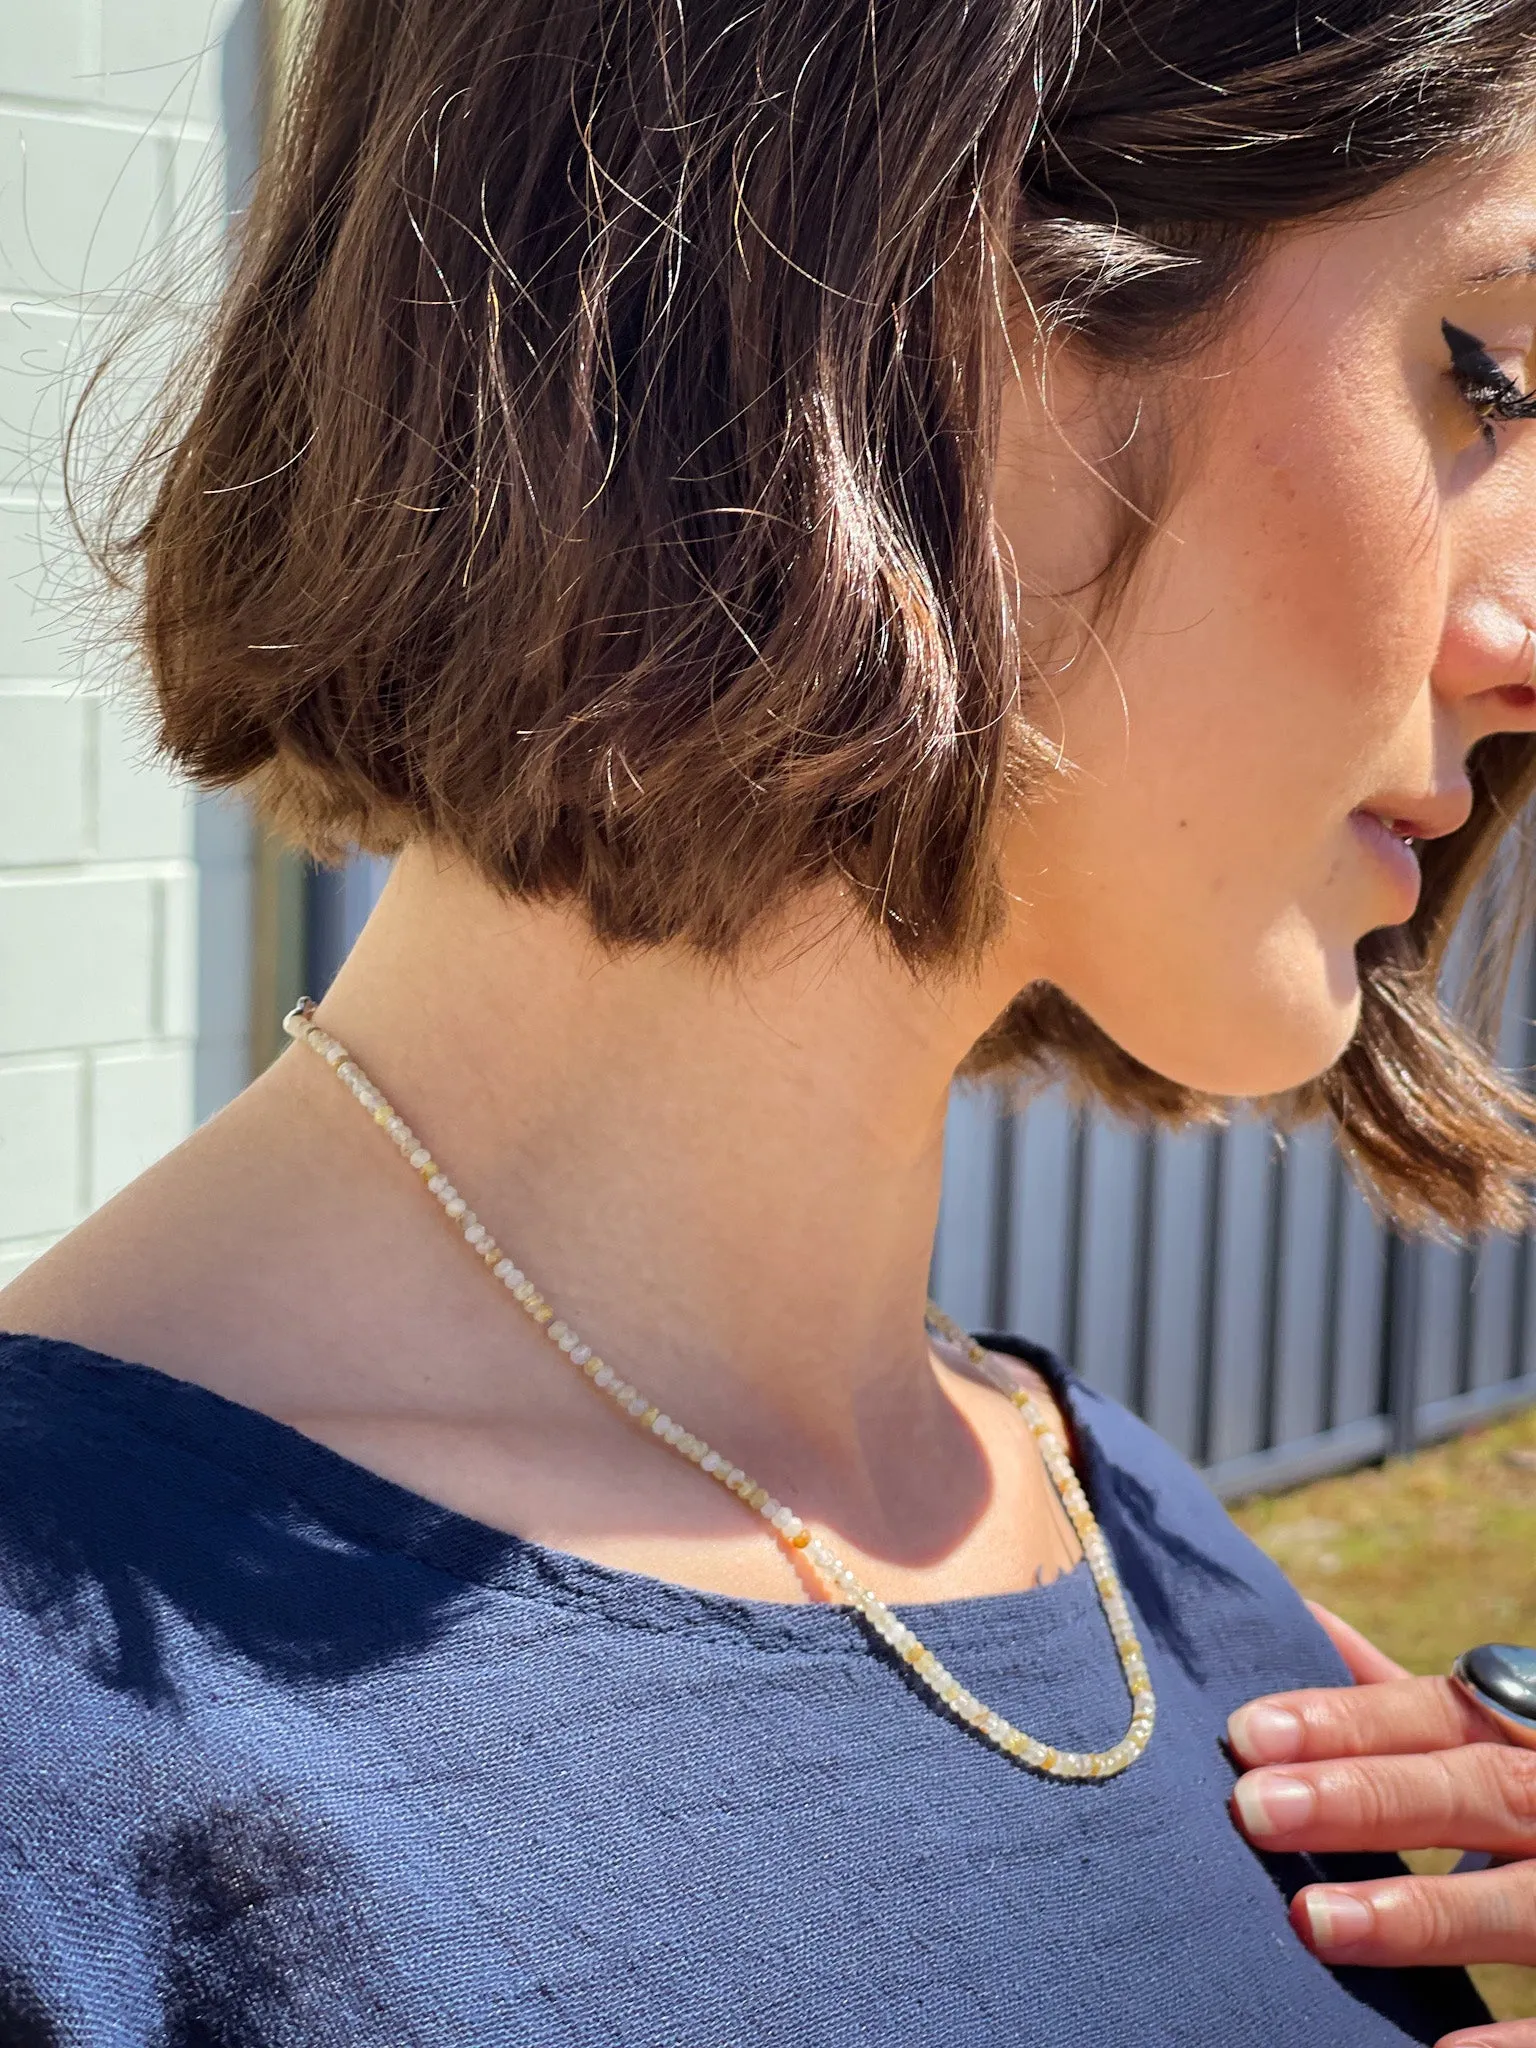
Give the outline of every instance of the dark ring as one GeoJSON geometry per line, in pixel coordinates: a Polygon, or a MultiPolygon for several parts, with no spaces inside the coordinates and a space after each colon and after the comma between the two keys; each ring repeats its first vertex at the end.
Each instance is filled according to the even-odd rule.
{"type": "Polygon", "coordinates": [[[1488,1642],[1461,1652],[1451,1668],[1451,1678],[1485,1717],[1494,1723],[1507,1741],[1536,1750],[1536,1648],[1488,1642]]]}

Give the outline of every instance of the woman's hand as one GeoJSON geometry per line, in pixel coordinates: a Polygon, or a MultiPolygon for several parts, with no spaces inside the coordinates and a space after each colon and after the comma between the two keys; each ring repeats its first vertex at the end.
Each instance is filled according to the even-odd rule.
{"type": "MultiPolygon", "coordinates": [[[[1269,1695],[1238,1708],[1228,1723],[1229,1742],[1246,1771],[1234,1791],[1234,1814],[1254,1845],[1277,1852],[1385,1851],[1437,1847],[1489,1852],[1494,1867],[1438,1877],[1407,1876],[1361,1883],[1306,1886],[1292,1903],[1291,1918],[1297,1933],[1318,1956],[1331,1964],[1394,1966],[1480,1962],[1536,1964],[1536,1752],[1509,1745],[1447,1678],[1413,1678],[1337,1616],[1308,1602],[1352,1671],[1356,1686],[1269,1695]]],[[[1536,2019],[1467,2029],[1442,2039],[1437,2048],[1536,2048],[1536,2019]]]]}

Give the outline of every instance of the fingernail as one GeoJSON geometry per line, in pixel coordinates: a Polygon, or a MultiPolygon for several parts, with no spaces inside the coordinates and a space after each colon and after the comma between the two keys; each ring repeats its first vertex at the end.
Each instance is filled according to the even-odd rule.
{"type": "Polygon", "coordinates": [[[1314,1944],[1319,1948],[1337,1949],[1355,1945],[1370,1934],[1374,1922],[1370,1908],[1351,1894],[1337,1890],[1320,1888],[1306,1892],[1304,1901],[1310,1933],[1314,1944]]]}
{"type": "Polygon", "coordinates": [[[1239,1707],[1229,1718],[1227,1728],[1229,1744],[1247,1760],[1255,1764],[1279,1763],[1294,1760],[1301,1752],[1304,1732],[1300,1717],[1290,1710],[1266,1702],[1239,1707]]]}
{"type": "Polygon", "coordinates": [[[1305,1781],[1278,1773],[1263,1771],[1245,1776],[1237,1782],[1234,1796],[1244,1828],[1250,1836],[1266,1836],[1290,1832],[1304,1825],[1311,1817],[1316,1804],[1313,1788],[1305,1781]]]}

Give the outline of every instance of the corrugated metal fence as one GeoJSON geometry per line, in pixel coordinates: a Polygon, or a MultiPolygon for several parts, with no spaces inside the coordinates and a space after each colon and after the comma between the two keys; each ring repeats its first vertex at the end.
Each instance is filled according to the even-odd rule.
{"type": "MultiPolygon", "coordinates": [[[[1010,1115],[991,1091],[956,1091],[947,1136],[945,1191],[932,1280],[937,1299],[966,1327],[1011,1330],[1051,1346],[1089,1383],[1129,1404],[1200,1467],[1223,1496],[1292,1483],[1419,1444],[1536,1397],[1536,1265],[1529,1238],[1493,1237],[1466,1249],[1404,1240],[1376,1220],[1320,1127],[1279,1138],[1257,1119],[1189,1132],[1145,1131],[1073,1107],[1056,1091],[1010,1115]]],[[[1536,961],[1527,945],[1512,981],[1499,1050],[1509,1066],[1531,1065],[1536,961]]]]}

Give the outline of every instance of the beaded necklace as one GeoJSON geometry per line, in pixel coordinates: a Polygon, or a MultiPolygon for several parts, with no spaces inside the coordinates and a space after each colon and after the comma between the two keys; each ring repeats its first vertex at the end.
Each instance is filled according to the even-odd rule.
{"type": "Polygon", "coordinates": [[[931,1302],[926,1315],[930,1331],[957,1346],[986,1380],[1007,1394],[1024,1418],[1082,1547],[1116,1648],[1131,1702],[1132,1716],[1124,1738],[1105,1752],[1061,1751],[1026,1734],[969,1692],[897,1617],[803,1521],[724,1455],[687,1430],[595,1354],[495,1241],[418,1138],[343,1046],[314,1022],[315,1004],[306,997],[283,1019],[286,1034],[315,1051],[388,1137],[480,1261],[573,1366],[645,1430],[733,1494],[764,1521],[785,1548],[806,1558],[829,1589],[850,1605],[936,1699],[1003,1753],[1046,1775],[1071,1779],[1113,1777],[1144,1753],[1154,1726],[1155,1702],[1146,1662],[1111,1557],[1060,1437],[1027,1391],[1010,1383],[986,1351],[931,1302]]]}

